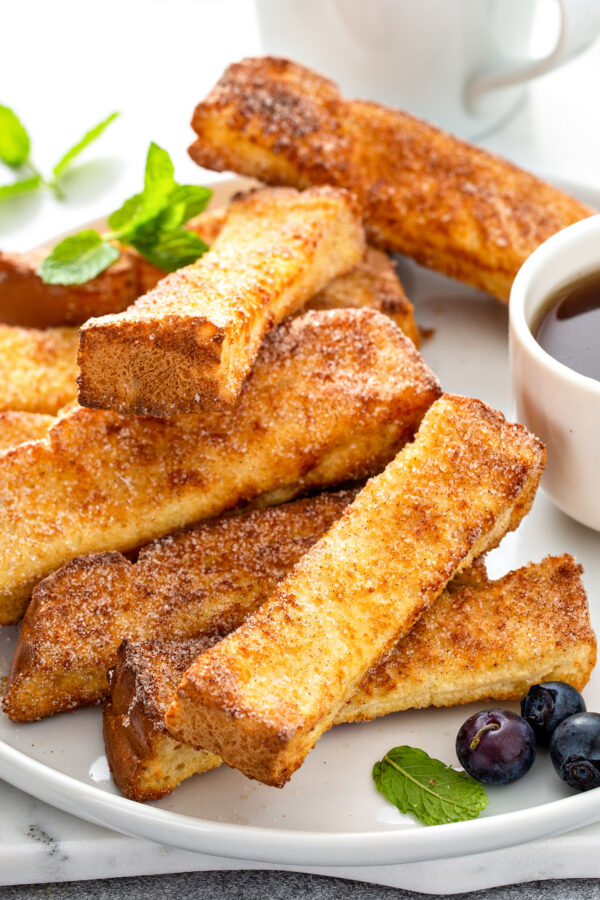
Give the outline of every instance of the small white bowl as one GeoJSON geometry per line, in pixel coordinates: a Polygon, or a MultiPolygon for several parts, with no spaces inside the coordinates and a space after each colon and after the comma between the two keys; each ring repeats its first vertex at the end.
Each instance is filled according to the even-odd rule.
{"type": "Polygon", "coordinates": [[[547,467],[541,484],[559,508],[576,520],[596,530],[600,530],[600,381],[580,374],[554,359],[535,340],[532,331],[548,299],[564,286],[595,272],[600,273],[600,215],[595,215],[571,226],[553,236],[534,251],[518,272],[511,291],[509,312],[511,381],[516,404],[517,418],[546,443],[548,454],[547,467]]]}

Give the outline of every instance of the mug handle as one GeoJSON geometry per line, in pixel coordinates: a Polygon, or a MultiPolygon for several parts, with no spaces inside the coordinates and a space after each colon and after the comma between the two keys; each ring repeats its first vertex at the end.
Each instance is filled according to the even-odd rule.
{"type": "Polygon", "coordinates": [[[472,76],[466,86],[466,103],[472,112],[476,112],[481,98],[491,90],[517,85],[544,74],[564,64],[591,45],[600,34],[600,2],[596,0],[556,0],[560,14],[560,30],[555,48],[545,57],[530,61],[504,63],[472,76]]]}

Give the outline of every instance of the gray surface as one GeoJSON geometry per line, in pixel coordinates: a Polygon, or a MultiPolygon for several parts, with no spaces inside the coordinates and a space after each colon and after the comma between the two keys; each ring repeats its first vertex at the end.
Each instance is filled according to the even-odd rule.
{"type": "MultiPolygon", "coordinates": [[[[186,900],[230,900],[241,898],[248,900],[295,900],[302,897],[311,900],[398,900],[431,900],[439,895],[415,893],[391,888],[311,875],[279,872],[244,871],[192,873],[58,884],[29,885],[0,888],[0,900],[56,900],[110,900],[143,900],[163,900],[168,897],[186,900]]],[[[462,900],[564,900],[586,900],[600,897],[600,879],[534,882],[454,895],[462,900]]]]}

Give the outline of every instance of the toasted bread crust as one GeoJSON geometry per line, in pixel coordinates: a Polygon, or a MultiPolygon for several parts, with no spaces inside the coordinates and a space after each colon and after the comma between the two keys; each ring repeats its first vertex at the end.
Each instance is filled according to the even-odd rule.
{"type": "MultiPolygon", "coordinates": [[[[51,250],[49,246],[22,253],[0,253],[0,321],[8,324],[41,329],[83,324],[90,317],[122,312],[140,296],[155,286],[166,273],[142,258],[135,249],[120,247],[121,255],[110,267],[83,285],[52,285],[44,283],[37,272],[41,263],[51,250]]],[[[226,214],[226,206],[199,214],[187,223],[186,228],[194,231],[210,246],[222,227],[226,214]]]]}
{"type": "Polygon", "coordinates": [[[138,801],[158,799],[171,791],[176,784],[199,771],[203,772],[221,765],[220,757],[214,754],[189,748],[169,736],[164,725],[164,712],[161,708],[168,704],[175,690],[178,679],[195,657],[219,639],[218,633],[209,633],[195,640],[182,642],[162,641],[140,644],[123,642],[115,655],[115,668],[110,674],[112,695],[103,708],[103,728],[107,758],[114,781],[125,796],[138,801]],[[169,767],[159,756],[159,743],[163,753],[175,760],[175,771],[168,776],[166,771],[169,767]]]}
{"type": "Polygon", "coordinates": [[[395,323],[414,343],[418,348],[420,341],[419,331],[413,315],[413,307],[408,299],[398,278],[393,264],[388,255],[369,246],[363,260],[351,271],[334,279],[307,303],[306,309],[373,308],[389,316],[395,323]]]}
{"type": "MultiPolygon", "coordinates": [[[[25,328],[0,324],[0,411],[19,410],[53,415],[76,399],[77,356],[79,329],[69,327],[42,329],[25,328]]],[[[419,346],[419,334],[413,315],[413,309],[396,276],[392,262],[386,255],[369,247],[363,261],[350,272],[331,281],[308,302],[306,309],[372,308],[388,315],[415,344],[419,346]]],[[[210,218],[204,231],[215,231],[223,216],[210,218]]],[[[140,264],[155,270],[154,274],[146,273],[155,282],[164,274],[140,258],[140,264]]]]}
{"type": "Polygon", "coordinates": [[[74,559],[35,587],[15,648],[3,702],[4,711],[15,721],[29,721],[79,706],[96,703],[106,696],[108,668],[114,664],[119,642],[166,638],[180,640],[209,632],[229,633],[268,598],[275,586],[301,557],[329,528],[355,496],[357,489],[321,495],[279,506],[216,519],[156,541],[142,548],[134,564],[115,551],[74,559]]]}
{"type": "Polygon", "coordinates": [[[230,65],[206,99],[197,106],[191,124],[199,137],[188,151],[197,164],[216,171],[229,170],[259,178],[262,182],[302,187],[326,183],[351,188],[362,202],[369,241],[383,249],[406,253],[420,263],[485,290],[507,302],[512,281],[522,263],[539,244],[564,227],[593,213],[590,208],[506,161],[455,138],[403,112],[369,102],[343,99],[334,83],[299,64],[266,56],[230,65]]]}
{"type": "Polygon", "coordinates": [[[81,285],[51,285],[44,283],[38,274],[39,265],[50,251],[49,247],[22,253],[0,253],[0,321],[8,324],[39,328],[80,324],[92,315],[102,315],[120,311],[130,305],[138,296],[137,263],[133,255],[128,252],[122,252],[119,258],[110,267],[90,281],[81,285]]]}
{"type": "Polygon", "coordinates": [[[45,330],[28,329],[0,324],[0,411],[15,410],[53,415],[76,398],[76,390],[78,331],[73,328],[57,328],[45,330]]]}
{"type": "Polygon", "coordinates": [[[56,418],[49,415],[19,411],[5,411],[0,413],[0,453],[12,449],[25,442],[39,439],[44,437],[52,425],[56,422],[56,418]]]}
{"type": "MultiPolygon", "coordinates": [[[[531,684],[546,680],[563,680],[581,690],[588,681],[596,659],[596,638],[591,628],[587,600],[581,579],[581,569],[568,554],[526,566],[493,582],[471,577],[471,584],[451,583],[438,600],[384,659],[375,664],[349,702],[341,710],[336,722],[359,721],[410,708],[455,705],[484,700],[518,699],[526,693],[531,684]]],[[[168,733],[163,720],[182,677],[195,658],[219,640],[219,636],[208,633],[198,641],[122,643],[111,678],[111,694],[103,710],[105,742],[113,779],[125,796],[140,801],[157,799],[173,790],[183,779],[215,767],[217,757],[175,741],[168,733]]]]}
{"type": "Polygon", "coordinates": [[[372,478],[344,514],[275,589],[269,601],[233,634],[203,655],[188,669],[165,721],[174,738],[211,751],[252,778],[277,786],[285,783],[354,692],[367,670],[400,639],[439,595],[449,580],[516,526],[529,509],[545,463],[544,446],[521,426],[507,423],[502,415],[474,399],[445,395],[426,413],[414,442],[405,447],[378,477],[372,478]]]}
{"type": "Polygon", "coordinates": [[[128,550],[199,519],[211,517],[267,492],[277,491],[276,503],[303,491],[361,478],[379,470],[415,431],[424,412],[440,393],[439,384],[411,343],[386,317],[369,309],[310,312],[284,323],[268,335],[236,406],[226,411],[161,420],[121,416],[112,412],[72,409],[51,428],[47,438],[12,450],[0,456],[0,623],[13,624],[23,613],[34,585],[61,565],[79,555],[107,550],[128,550]]]}
{"type": "MultiPolygon", "coordinates": [[[[91,287],[98,279],[109,278],[104,272],[87,284],[86,302],[77,313],[81,290],[80,286],[52,286],[43,284],[36,272],[41,258],[39,253],[19,254],[0,254],[0,269],[10,270],[10,276],[3,281],[0,274],[0,321],[3,309],[15,307],[10,321],[35,327],[63,326],[67,323],[80,325],[89,318],[123,311],[136,299],[154,288],[166,273],[147,261],[132,248],[127,248],[125,252],[135,270],[135,290],[125,281],[114,277],[113,267],[109,269],[111,280],[111,308],[107,308],[100,302],[94,307],[91,287]],[[20,312],[23,308],[22,297],[33,279],[40,299],[36,306],[24,305],[25,321],[20,312]],[[42,296],[44,289],[51,293],[44,302],[42,296]]],[[[419,346],[419,333],[413,314],[413,309],[398,278],[391,260],[381,252],[369,247],[364,258],[353,271],[334,279],[306,304],[305,309],[373,308],[387,315],[419,346]]],[[[185,228],[196,232],[207,245],[212,246],[226,221],[229,205],[205,211],[189,221],[185,228]]],[[[70,387],[70,394],[74,400],[77,387],[70,387]]]]}
{"type": "Polygon", "coordinates": [[[569,554],[556,557],[548,556],[540,564],[530,564],[484,585],[456,586],[452,582],[438,601],[420,617],[412,629],[393,649],[388,656],[378,661],[365,676],[357,691],[339,714],[338,722],[369,720],[389,712],[416,707],[457,705],[487,699],[514,699],[524,696],[531,684],[546,680],[564,680],[581,690],[588,681],[596,661],[596,638],[590,623],[588,603],[581,576],[583,570],[569,554]]]}
{"type": "Polygon", "coordinates": [[[267,330],[301,307],[333,278],[356,266],[364,256],[365,247],[359,209],[351,194],[324,186],[300,193],[290,189],[262,189],[241,196],[232,202],[223,228],[210,251],[192,265],[166,276],[154,289],[121,314],[88,321],[81,329],[78,359],[81,373],[78,379],[80,404],[90,407],[112,409],[122,413],[161,416],[196,412],[235,402],[267,330]]]}

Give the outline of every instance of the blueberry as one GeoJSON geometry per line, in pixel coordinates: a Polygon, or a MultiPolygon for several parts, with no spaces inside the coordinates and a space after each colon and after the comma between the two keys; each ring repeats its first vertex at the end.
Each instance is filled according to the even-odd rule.
{"type": "Polygon", "coordinates": [[[477,713],[466,720],[459,731],[456,740],[456,753],[461,764],[467,773],[479,781],[491,785],[502,785],[511,783],[522,777],[531,768],[536,756],[536,742],[534,733],[529,724],[517,714],[505,709],[493,709],[477,713]]]}
{"type": "Polygon", "coordinates": [[[550,757],[555,768],[560,777],[573,788],[584,791],[600,786],[600,713],[581,712],[566,719],[556,728],[550,742],[550,757]]]}
{"type": "Polygon", "coordinates": [[[527,695],[521,702],[521,714],[531,726],[540,745],[548,747],[553,733],[557,726],[567,718],[575,714],[586,711],[586,705],[580,693],[569,684],[562,682],[545,682],[531,687],[527,695]]]}

